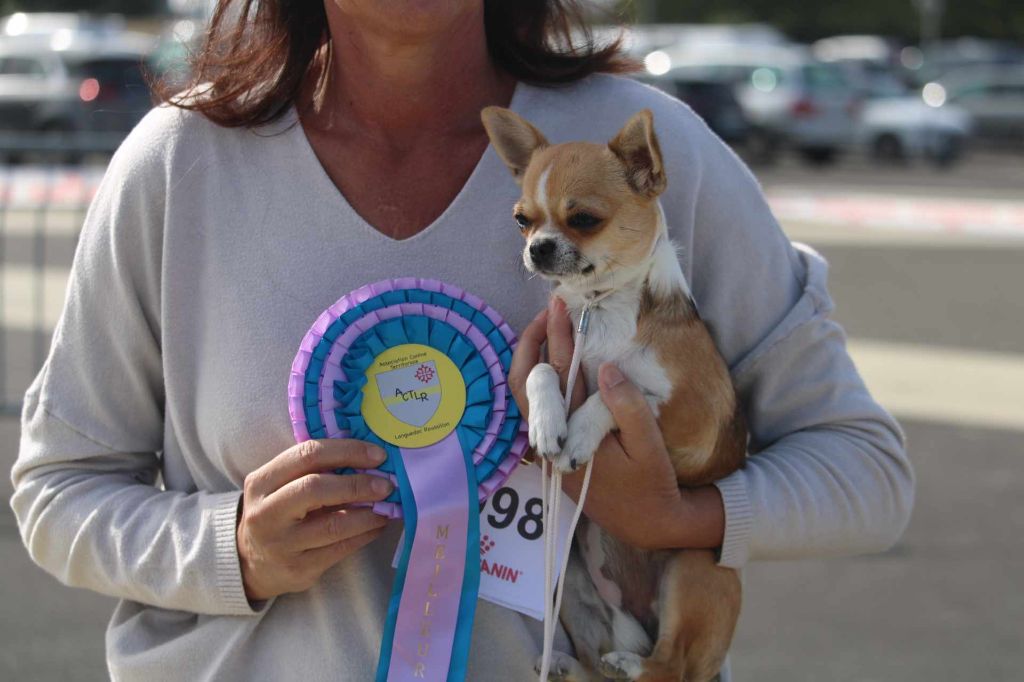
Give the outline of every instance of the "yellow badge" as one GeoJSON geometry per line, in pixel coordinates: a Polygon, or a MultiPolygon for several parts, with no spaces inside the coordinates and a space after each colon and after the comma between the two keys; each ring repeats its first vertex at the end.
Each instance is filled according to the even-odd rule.
{"type": "Polygon", "coordinates": [[[417,344],[403,344],[389,349],[377,356],[366,372],[367,382],[363,388],[362,415],[373,432],[388,443],[405,448],[416,448],[429,446],[441,440],[453,431],[461,419],[465,409],[466,387],[460,371],[445,354],[428,346],[417,344]]]}

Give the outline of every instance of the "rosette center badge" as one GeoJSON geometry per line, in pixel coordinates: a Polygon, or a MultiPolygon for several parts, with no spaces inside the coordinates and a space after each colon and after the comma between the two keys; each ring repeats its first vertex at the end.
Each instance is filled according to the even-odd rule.
{"type": "Polygon", "coordinates": [[[459,369],[447,356],[432,348],[418,344],[404,344],[387,350],[376,357],[367,371],[368,382],[364,390],[362,414],[370,428],[386,442],[403,447],[423,447],[434,444],[450,434],[461,420],[466,404],[466,387],[459,369]]]}

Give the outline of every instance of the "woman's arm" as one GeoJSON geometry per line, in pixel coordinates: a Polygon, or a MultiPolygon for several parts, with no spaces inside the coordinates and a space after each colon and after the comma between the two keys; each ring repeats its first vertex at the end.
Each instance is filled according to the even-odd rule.
{"type": "Polygon", "coordinates": [[[665,196],[670,229],[692,223],[692,229],[674,231],[700,312],[727,362],[747,418],[751,439],[747,467],[716,483],[724,501],[726,525],[720,563],[737,568],[750,559],[815,557],[882,551],[897,541],[908,522],[913,501],[914,477],[896,421],[872,399],[847,352],[842,328],[828,317],[833,307],[826,286],[827,264],[807,247],[794,247],[780,230],[753,175],[731,151],[687,110],[668,122],[687,143],[673,147],[667,162],[697,178],[687,191],[665,196]]]}
{"type": "Polygon", "coordinates": [[[155,110],[141,123],[115,155],[85,221],[72,271],[65,305],[47,361],[25,396],[19,457],[13,469],[15,492],[11,501],[25,545],[35,562],[66,584],[168,608],[215,614],[253,614],[244,592],[235,541],[236,517],[240,492],[227,484],[222,492],[163,491],[155,487],[163,448],[164,392],[161,347],[160,287],[164,202],[168,184],[164,169],[173,111],[155,110]]]}

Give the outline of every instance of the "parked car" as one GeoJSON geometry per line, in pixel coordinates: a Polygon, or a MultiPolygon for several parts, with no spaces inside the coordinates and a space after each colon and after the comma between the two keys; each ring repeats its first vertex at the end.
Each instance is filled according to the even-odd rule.
{"type": "Polygon", "coordinates": [[[920,157],[941,166],[952,164],[961,157],[971,130],[970,114],[958,107],[926,100],[920,89],[913,90],[907,87],[901,56],[903,48],[899,42],[885,37],[866,35],[847,35],[822,39],[813,44],[812,49],[816,57],[842,70],[845,78],[862,100],[856,135],[859,144],[875,159],[884,162],[906,162],[920,157]]]}
{"type": "Polygon", "coordinates": [[[640,61],[652,51],[686,46],[692,49],[708,46],[735,45],[780,45],[789,42],[782,32],[773,26],[761,23],[731,24],[705,24],[658,23],[654,24],[632,24],[628,26],[612,25],[599,25],[592,28],[592,36],[598,44],[605,44],[618,38],[622,38],[622,46],[629,56],[640,61]]]}
{"type": "Polygon", "coordinates": [[[144,72],[150,48],[145,38],[125,35],[118,38],[80,35],[61,30],[47,38],[35,37],[0,41],[0,129],[11,131],[112,132],[127,133],[153,105],[144,72]]]}
{"type": "Polygon", "coordinates": [[[913,72],[916,84],[920,86],[933,81],[941,81],[956,72],[977,68],[1018,66],[1024,63],[1024,47],[1012,42],[970,37],[962,37],[954,39],[935,42],[923,48],[921,53],[922,61],[918,69],[913,72]]]}
{"type": "Polygon", "coordinates": [[[919,91],[903,95],[870,99],[863,104],[858,130],[858,138],[873,158],[885,162],[903,162],[918,158],[923,158],[939,166],[949,166],[961,157],[971,133],[972,125],[970,114],[961,108],[951,104],[935,106],[926,102],[919,91]]]}
{"type": "Polygon", "coordinates": [[[1000,142],[1024,146],[1024,65],[1010,66],[993,66],[965,68],[952,71],[938,81],[925,85],[925,90],[935,101],[958,106],[969,112],[974,121],[976,134],[981,137],[1000,142]]]}
{"type": "Polygon", "coordinates": [[[735,95],[733,83],[727,80],[711,78],[679,70],[670,78],[648,76],[641,79],[688,104],[722,140],[732,145],[740,145],[745,144],[750,133],[750,126],[735,95]]]}
{"type": "Polygon", "coordinates": [[[752,46],[732,45],[719,48],[707,47],[692,49],[685,47],[660,51],[655,60],[648,55],[648,62],[656,62],[668,80],[703,78],[731,82],[750,130],[747,137],[753,161],[770,162],[785,148],[793,149],[809,162],[820,164],[830,163],[853,142],[859,99],[838,68],[814,59],[806,48],[798,46],[752,46]]]}
{"type": "Polygon", "coordinates": [[[850,86],[864,97],[884,97],[901,96],[908,92],[908,78],[901,60],[903,49],[900,43],[890,38],[868,35],[845,35],[821,39],[812,44],[811,49],[814,56],[821,61],[833,65],[841,70],[850,86]]]}
{"type": "Polygon", "coordinates": [[[0,18],[0,37],[37,37],[48,38],[59,31],[70,31],[76,33],[86,33],[111,35],[125,30],[125,21],[123,16],[118,14],[100,14],[61,12],[48,12],[32,13],[19,12],[0,18]]]}

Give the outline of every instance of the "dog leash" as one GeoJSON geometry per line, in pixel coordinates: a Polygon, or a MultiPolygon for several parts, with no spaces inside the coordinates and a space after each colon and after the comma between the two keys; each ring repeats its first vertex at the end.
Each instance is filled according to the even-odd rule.
{"type": "MultiPolygon", "coordinates": [[[[557,528],[561,494],[562,473],[552,467],[549,475],[547,458],[541,457],[541,468],[542,514],[544,521],[545,557],[545,594],[544,635],[539,682],[547,682],[553,655],[553,642],[556,629],[555,620],[560,612],[567,566],[573,538],[586,500],[591,478],[593,458],[586,464],[583,481],[578,501],[569,529],[564,553],[561,558],[558,582],[553,599],[551,599],[554,566],[557,560],[558,533],[557,528]]],[[[597,303],[615,292],[615,288],[602,291],[593,291],[583,308],[576,332],[573,353],[567,378],[564,400],[564,408],[568,416],[575,384],[580,367],[583,347],[588,330],[591,311],[597,303]]],[[[650,249],[649,259],[667,238],[667,234],[663,230],[650,249]]],[[[662,224],[664,224],[664,215],[662,211],[662,224]]]]}
{"type": "MultiPolygon", "coordinates": [[[[547,682],[553,651],[553,641],[556,629],[555,620],[560,612],[567,566],[572,540],[584,506],[591,478],[593,458],[586,464],[583,482],[579,498],[568,532],[563,556],[558,558],[558,522],[562,489],[562,473],[552,468],[549,476],[547,459],[542,457],[541,466],[542,513],[544,518],[545,554],[545,598],[544,631],[540,676],[540,682],[547,682]],[[553,572],[557,561],[561,566],[553,601],[551,597],[552,592],[553,572]]],[[[602,296],[588,301],[582,312],[576,332],[574,348],[568,374],[564,399],[564,408],[568,416],[575,384],[580,368],[583,345],[588,331],[591,310],[594,304],[602,296]]]]}

